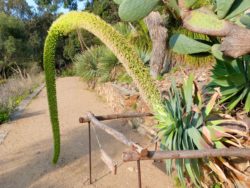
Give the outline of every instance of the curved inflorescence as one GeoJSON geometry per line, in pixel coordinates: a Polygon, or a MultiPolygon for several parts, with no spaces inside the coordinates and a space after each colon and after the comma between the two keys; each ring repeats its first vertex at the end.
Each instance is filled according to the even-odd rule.
{"type": "Polygon", "coordinates": [[[55,75],[55,54],[57,42],[60,37],[67,35],[72,31],[80,28],[88,31],[96,36],[116,55],[119,60],[123,65],[128,73],[133,79],[139,90],[142,97],[149,106],[153,111],[157,111],[160,109],[164,109],[162,103],[160,94],[153,81],[150,76],[148,69],[146,68],[134,49],[127,39],[118,32],[110,25],[104,21],[99,17],[87,12],[80,12],[72,11],[58,18],[52,25],[49,31],[45,42],[44,53],[44,65],[47,91],[51,122],[53,131],[54,141],[54,156],[53,161],[55,164],[58,160],[60,152],[60,133],[58,115],[56,92],[55,75]]]}

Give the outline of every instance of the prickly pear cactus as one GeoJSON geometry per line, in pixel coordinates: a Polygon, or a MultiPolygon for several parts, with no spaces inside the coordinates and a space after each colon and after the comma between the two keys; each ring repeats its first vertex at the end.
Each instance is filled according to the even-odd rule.
{"type": "Polygon", "coordinates": [[[160,2],[160,0],[125,0],[120,4],[119,9],[119,15],[122,20],[127,21],[134,21],[139,20],[147,16],[160,2]]]}

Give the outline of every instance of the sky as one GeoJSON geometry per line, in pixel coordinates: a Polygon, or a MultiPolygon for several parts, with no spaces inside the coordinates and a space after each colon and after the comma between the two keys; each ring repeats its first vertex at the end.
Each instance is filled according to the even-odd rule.
{"type": "MultiPolygon", "coordinates": [[[[33,1],[35,0],[26,0],[29,5],[34,7],[35,9],[37,7],[35,2],[33,1]]],[[[80,1],[82,2],[78,2],[78,8],[79,10],[83,10],[84,6],[84,1],[80,1]]],[[[69,11],[69,9],[66,9],[62,7],[58,10],[58,13],[64,13],[69,11]]]]}

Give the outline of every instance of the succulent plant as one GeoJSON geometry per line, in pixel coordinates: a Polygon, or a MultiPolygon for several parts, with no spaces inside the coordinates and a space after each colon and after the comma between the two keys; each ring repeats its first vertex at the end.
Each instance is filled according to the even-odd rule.
{"type": "Polygon", "coordinates": [[[204,52],[210,52],[211,50],[211,46],[207,44],[203,43],[193,39],[181,34],[174,34],[170,39],[169,43],[169,47],[175,52],[181,54],[196,54],[204,52]]]}
{"type": "Polygon", "coordinates": [[[216,0],[216,10],[215,10],[217,13],[218,18],[221,19],[225,18],[225,17],[228,13],[232,6],[235,0],[216,0]]]}
{"type": "Polygon", "coordinates": [[[212,70],[212,77],[211,75],[212,80],[208,87],[211,90],[216,87],[220,87],[222,96],[220,103],[226,106],[227,111],[231,111],[237,107],[243,105],[243,107],[246,112],[250,112],[250,60],[249,56],[245,56],[245,57],[234,60],[229,61],[229,60],[225,61],[217,60],[216,64],[212,70]]]}
{"type": "Polygon", "coordinates": [[[240,21],[243,25],[249,29],[250,27],[250,13],[248,13],[246,14],[242,16],[241,15],[240,21]]]}
{"type": "Polygon", "coordinates": [[[160,2],[160,0],[123,0],[119,7],[119,15],[123,21],[134,21],[139,20],[143,18],[149,14],[160,2]]]}
{"type": "MultiPolygon", "coordinates": [[[[206,103],[202,100],[201,94],[196,84],[195,85],[193,74],[188,79],[184,81],[183,85],[179,88],[173,83],[168,94],[168,99],[165,103],[165,111],[158,111],[156,117],[159,122],[158,128],[161,139],[161,150],[199,150],[215,148],[224,148],[231,146],[242,147],[241,143],[245,140],[240,138],[247,138],[248,127],[245,123],[241,122],[247,131],[239,131],[221,126],[223,124],[236,122],[235,120],[218,118],[213,117],[213,109],[215,106],[220,95],[219,89],[214,93],[210,100],[206,103]]],[[[203,186],[202,181],[204,176],[203,172],[203,168],[207,167],[213,171],[212,175],[216,178],[226,182],[231,186],[236,181],[234,177],[228,176],[226,179],[223,170],[233,168],[229,163],[225,163],[225,158],[219,158],[217,162],[212,159],[175,159],[175,165],[180,181],[185,184],[185,177],[189,177],[195,186],[199,187],[203,186]]],[[[173,160],[166,160],[167,173],[171,173],[174,165],[173,160]]]]}

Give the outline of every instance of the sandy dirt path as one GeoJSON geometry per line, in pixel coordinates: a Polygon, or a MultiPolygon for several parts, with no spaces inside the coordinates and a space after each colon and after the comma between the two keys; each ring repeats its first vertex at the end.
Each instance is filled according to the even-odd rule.
{"type": "MultiPolygon", "coordinates": [[[[0,188],[24,188],[28,187],[37,188],[58,188],[69,188],[73,187],[78,188],[82,187],[121,188],[126,187],[137,188],[137,180],[136,163],[122,163],[118,169],[118,175],[115,176],[109,173],[107,168],[100,159],[100,154],[96,140],[92,135],[93,143],[93,178],[95,181],[93,185],[88,185],[88,139],[87,135],[88,131],[87,126],[83,126],[78,123],[79,116],[84,115],[86,111],[91,111],[97,114],[108,114],[113,112],[104,101],[93,92],[88,90],[85,84],[75,77],[73,78],[61,78],[57,80],[57,85],[62,145],[59,163],[56,165],[51,165],[52,153],[52,139],[51,126],[49,120],[48,108],[45,89],[34,99],[24,112],[20,118],[12,122],[0,126],[0,131],[6,131],[8,134],[5,140],[0,146],[0,188]]],[[[170,178],[152,164],[152,162],[149,161],[141,163],[142,169],[142,179],[143,187],[152,188],[161,188],[174,187],[170,178]]],[[[121,162],[121,153],[127,148],[116,141],[111,137],[99,130],[97,130],[104,149],[110,155],[119,162],[121,162]]],[[[125,134],[129,138],[140,143],[148,143],[147,139],[141,136],[133,130],[123,121],[113,121],[108,123],[113,127],[125,134]]]]}

